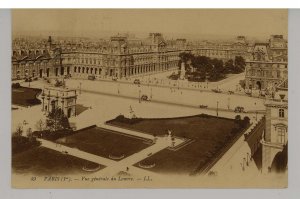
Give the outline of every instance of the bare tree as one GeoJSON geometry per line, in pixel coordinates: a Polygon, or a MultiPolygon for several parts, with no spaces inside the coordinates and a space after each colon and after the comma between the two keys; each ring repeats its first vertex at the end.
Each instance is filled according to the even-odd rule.
{"type": "Polygon", "coordinates": [[[13,136],[22,136],[23,130],[23,128],[21,124],[17,124],[19,125],[16,127],[15,133],[14,131],[13,136]]]}

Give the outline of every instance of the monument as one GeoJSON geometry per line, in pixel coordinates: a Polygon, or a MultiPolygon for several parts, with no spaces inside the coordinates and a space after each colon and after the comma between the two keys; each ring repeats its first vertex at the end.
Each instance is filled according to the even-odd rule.
{"type": "Polygon", "coordinates": [[[50,112],[56,108],[61,108],[66,116],[69,118],[73,116],[76,116],[76,103],[77,97],[76,90],[74,89],[62,88],[52,87],[48,87],[43,89],[41,97],[42,99],[42,103],[43,111],[50,112]]]}
{"type": "Polygon", "coordinates": [[[185,80],[185,75],[186,71],[185,68],[185,64],[183,61],[181,64],[180,75],[179,79],[181,80],[185,80]]]}

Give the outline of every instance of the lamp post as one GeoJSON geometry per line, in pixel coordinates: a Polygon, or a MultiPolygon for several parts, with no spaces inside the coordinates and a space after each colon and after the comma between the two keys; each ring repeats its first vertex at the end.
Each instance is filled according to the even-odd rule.
{"type": "Polygon", "coordinates": [[[230,108],[230,97],[228,97],[228,111],[230,108]]]}
{"type": "Polygon", "coordinates": [[[139,103],[141,103],[141,90],[139,90],[139,103]]]}
{"type": "Polygon", "coordinates": [[[79,85],[80,83],[80,95],[81,93],[81,85],[82,83],[80,81],[79,85]]]}
{"type": "Polygon", "coordinates": [[[217,116],[218,118],[218,106],[219,102],[217,100],[217,111],[216,109],[217,116]]]}
{"type": "Polygon", "coordinates": [[[247,156],[246,165],[249,166],[249,152],[247,152],[247,156]]]}
{"type": "Polygon", "coordinates": [[[255,107],[256,120],[257,122],[257,115],[256,102],[254,103],[255,107]]]}

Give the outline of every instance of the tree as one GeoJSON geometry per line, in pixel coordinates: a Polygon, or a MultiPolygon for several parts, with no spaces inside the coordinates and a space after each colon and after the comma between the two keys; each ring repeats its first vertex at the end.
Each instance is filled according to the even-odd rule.
{"type": "Polygon", "coordinates": [[[21,124],[18,124],[17,128],[16,126],[16,130],[13,134],[13,136],[16,136],[14,137],[18,136],[22,136],[23,130],[23,128],[21,124]]]}
{"type": "Polygon", "coordinates": [[[191,53],[183,52],[179,54],[179,55],[181,62],[187,63],[186,62],[193,59],[194,57],[191,53]]]}
{"type": "Polygon", "coordinates": [[[63,109],[57,108],[55,108],[47,115],[46,124],[47,129],[53,132],[60,130],[70,129],[70,126],[68,118],[66,116],[62,110],[63,109]]]}
{"type": "Polygon", "coordinates": [[[33,133],[31,128],[28,128],[26,132],[26,136],[30,138],[34,137],[33,136],[33,133]]]}
{"type": "Polygon", "coordinates": [[[250,118],[247,116],[245,116],[241,124],[243,128],[247,127],[250,123],[250,118]]]}
{"type": "Polygon", "coordinates": [[[245,116],[243,120],[244,120],[244,121],[247,125],[250,124],[250,118],[247,116],[245,116]]]}
{"type": "Polygon", "coordinates": [[[241,116],[240,115],[236,115],[235,118],[235,120],[240,121],[241,120],[241,116]]]}
{"type": "Polygon", "coordinates": [[[229,59],[229,60],[225,62],[225,66],[226,72],[230,73],[234,71],[234,64],[232,59],[229,59]]]}
{"type": "Polygon", "coordinates": [[[245,59],[241,56],[236,56],[235,59],[235,67],[239,67],[239,68],[244,70],[245,68],[246,62],[245,64],[245,59]]]}

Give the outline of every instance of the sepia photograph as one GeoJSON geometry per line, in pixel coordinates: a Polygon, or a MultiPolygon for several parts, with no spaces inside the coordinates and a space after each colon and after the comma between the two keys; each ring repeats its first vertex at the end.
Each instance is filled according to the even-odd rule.
{"type": "Polygon", "coordinates": [[[288,188],[288,9],[12,9],[11,95],[11,187],[16,188],[288,188]]]}

